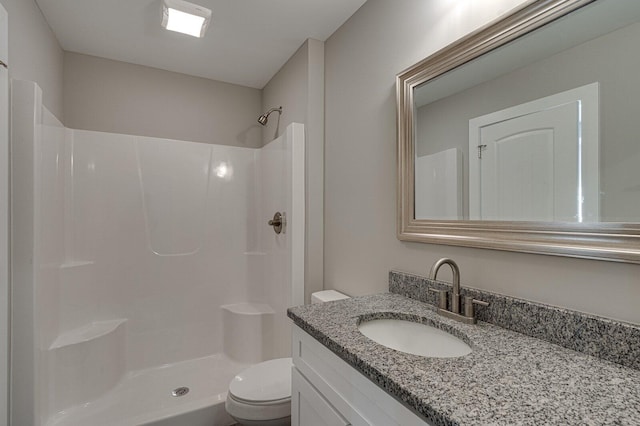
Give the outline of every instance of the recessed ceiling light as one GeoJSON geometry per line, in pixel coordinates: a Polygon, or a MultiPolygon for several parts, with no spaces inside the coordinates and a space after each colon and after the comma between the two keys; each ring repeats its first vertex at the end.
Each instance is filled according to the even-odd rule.
{"type": "Polygon", "coordinates": [[[181,0],[163,0],[163,11],[162,26],[168,30],[174,31],[190,35],[196,37],[203,37],[210,21],[212,12],[207,8],[181,0]]]}

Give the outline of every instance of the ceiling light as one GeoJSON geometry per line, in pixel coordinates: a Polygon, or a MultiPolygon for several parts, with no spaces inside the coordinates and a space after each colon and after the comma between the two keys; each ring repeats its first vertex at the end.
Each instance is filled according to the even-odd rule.
{"type": "Polygon", "coordinates": [[[162,26],[168,30],[175,31],[197,37],[203,37],[211,18],[211,10],[198,5],[181,0],[163,0],[163,11],[162,26]]]}

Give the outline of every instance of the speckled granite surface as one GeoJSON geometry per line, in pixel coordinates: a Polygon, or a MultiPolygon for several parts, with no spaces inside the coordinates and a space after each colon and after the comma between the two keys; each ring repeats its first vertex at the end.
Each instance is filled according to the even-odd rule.
{"type": "Polygon", "coordinates": [[[437,425],[640,425],[640,371],[606,361],[484,322],[474,325],[461,324],[438,315],[432,306],[397,294],[387,293],[320,304],[290,308],[288,314],[296,324],[383,389],[427,420],[437,425]],[[425,358],[396,351],[377,344],[360,333],[356,327],[361,317],[387,317],[408,318],[436,326],[457,335],[472,346],[473,352],[465,357],[447,359],[425,358]]]}
{"type": "MultiPolygon", "coordinates": [[[[487,322],[568,348],[636,369],[640,369],[640,326],[537,303],[479,290],[462,287],[461,294],[470,295],[477,299],[489,302],[489,307],[477,307],[476,317],[480,320],[487,322]]],[[[417,300],[436,305],[436,296],[434,292],[428,291],[428,287],[451,290],[450,285],[423,277],[392,270],[389,274],[389,292],[400,294],[417,300]]]]}

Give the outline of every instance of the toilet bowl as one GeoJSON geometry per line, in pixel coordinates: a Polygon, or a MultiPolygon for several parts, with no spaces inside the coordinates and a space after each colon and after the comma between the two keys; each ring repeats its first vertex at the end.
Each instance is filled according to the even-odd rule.
{"type": "MultiPolygon", "coordinates": [[[[226,412],[242,426],[290,426],[291,418],[291,370],[293,366],[292,358],[280,358],[259,363],[248,368],[234,377],[230,384],[225,404],[226,412]]],[[[312,303],[321,303],[349,298],[348,296],[333,290],[326,290],[312,293],[312,303]]]]}
{"type": "Polygon", "coordinates": [[[291,378],[292,358],[280,358],[259,363],[243,371],[234,377],[230,384],[225,406],[227,413],[241,425],[246,426],[260,425],[265,426],[290,426],[291,412],[291,378]]]}

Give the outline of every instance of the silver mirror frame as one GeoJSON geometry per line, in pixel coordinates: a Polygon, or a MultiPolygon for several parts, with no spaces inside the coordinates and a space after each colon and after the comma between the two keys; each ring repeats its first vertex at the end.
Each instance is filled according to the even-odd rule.
{"type": "Polygon", "coordinates": [[[439,51],[398,74],[396,79],[397,99],[397,148],[398,170],[397,205],[397,236],[400,240],[418,242],[561,256],[632,263],[640,263],[640,223],[604,223],[596,224],[527,222],[418,220],[414,218],[414,106],[413,92],[418,86],[540,27],[596,0],[534,0],[526,3],[512,13],[480,29],[439,51]]]}

